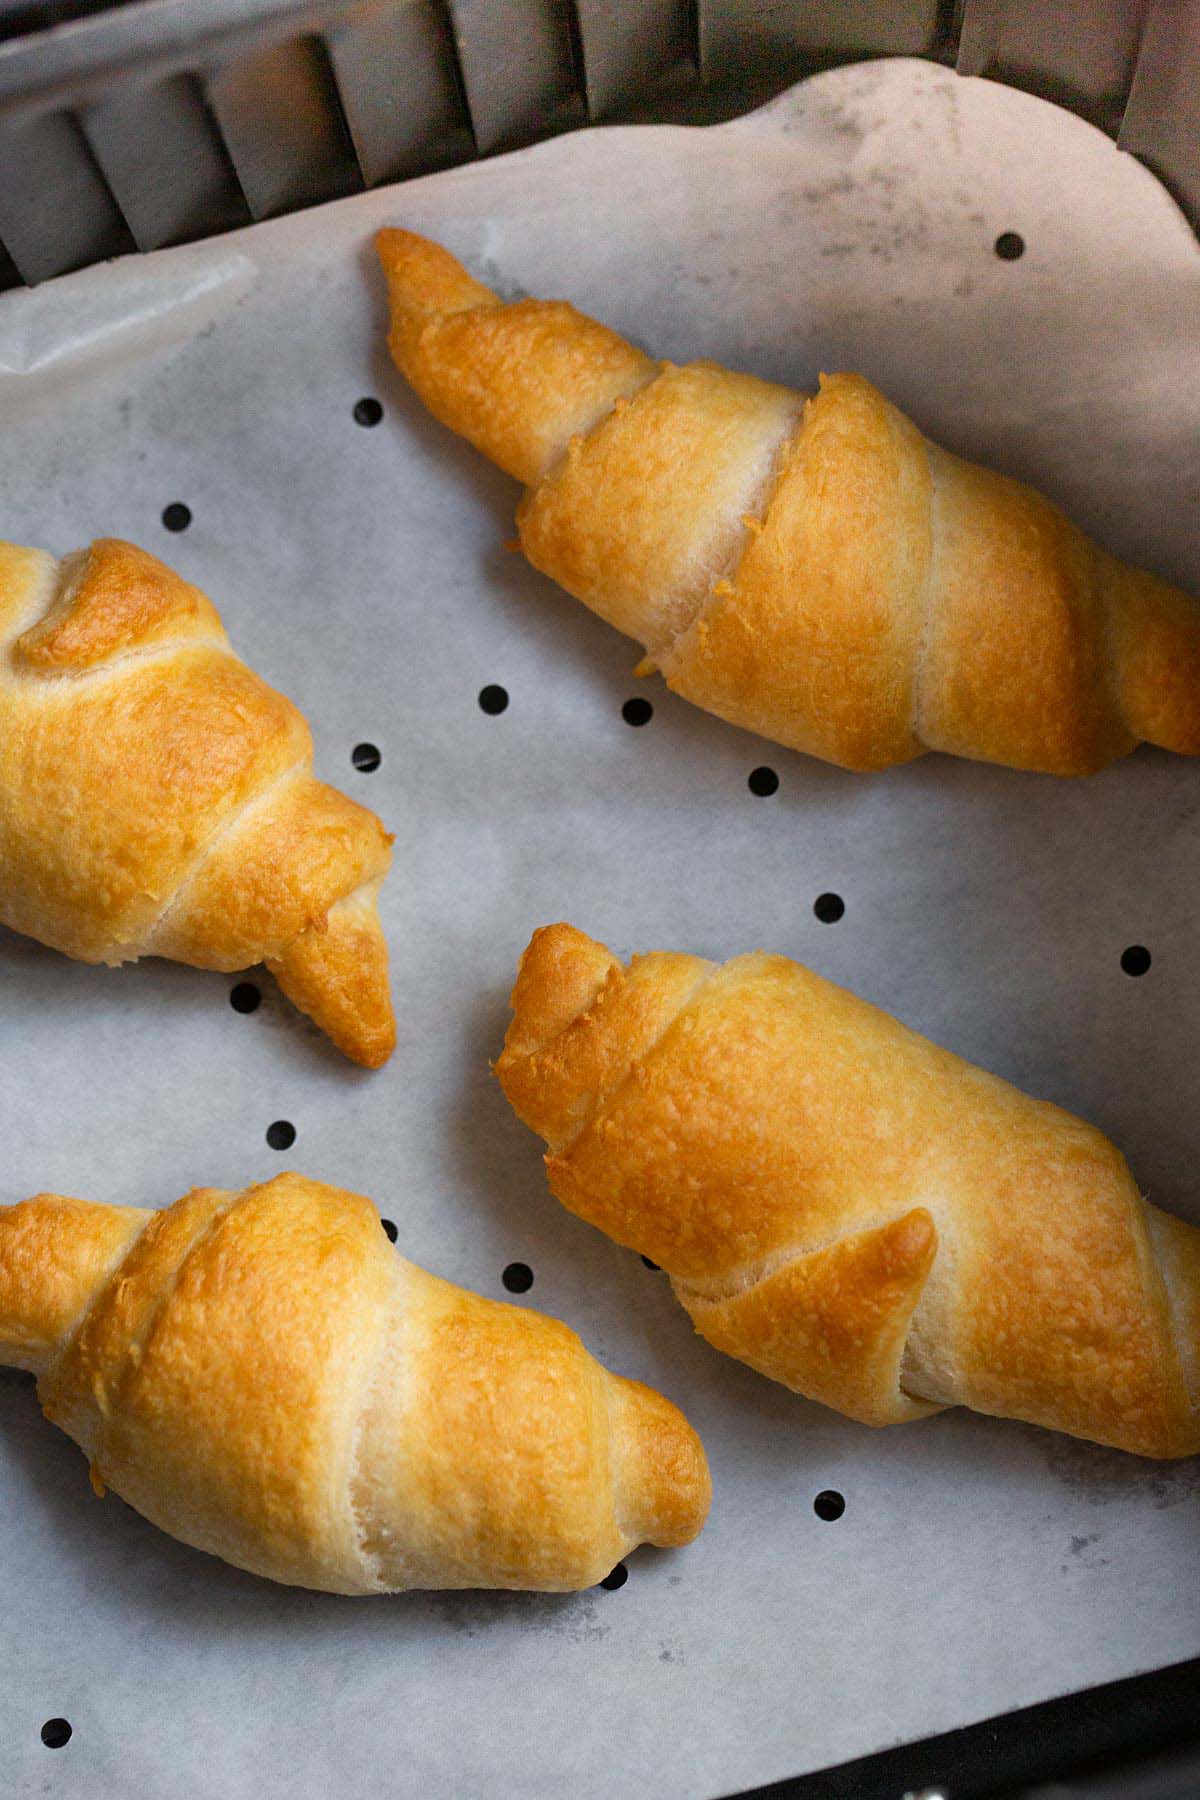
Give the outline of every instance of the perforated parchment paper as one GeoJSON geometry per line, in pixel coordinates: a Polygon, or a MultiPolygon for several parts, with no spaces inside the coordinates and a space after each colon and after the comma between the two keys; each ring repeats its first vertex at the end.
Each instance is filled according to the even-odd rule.
{"type": "Polygon", "coordinates": [[[861,368],[948,445],[1035,480],[1116,550],[1200,587],[1200,254],[1167,194],[1088,125],[1020,94],[905,61],[834,71],[732,126],[595,131],[190,248],[89,272],[0,301],[0,534],[64,551],[104,532],[146,543],[211,592],[247,660],[298,701],[314,724],[320,773],[377,807],[398,838],[383,909],[393,951],[400,1045],[384,1073],[355,1071],[264,983],[258,1012],[233,1011],[230,978],[164,965],[96,971],[0,933],[0,1200],[47,1188],[114,1201],[165,1205],[193,1183],[240,1185],[290,1165],[373,1195],[415,1261],[490,1295],[513,1260],[534,1271],[526,1303],[566,1318],[606,1363],[666,1390],[703,1432],[716,1483],[712,1524],[690,1550],[634,1554],[624,1587],[565,1598],[463,1594],[354,1601],[276,1589],[168,1541],[114,1498],[94,1499],[77,1449],[42,1421],[26,1383],[0,1384],[0,1777],[5,1792],[170,1797],[715,1796],[1200,1652],[1198,1467],[1156,1467],[1032,1429],[954,1413],[878,1435],[792,1396],[705,1347],[657,1274],[560,1209],[545,1191],[538,1150],[490,1078],[517,956],[536,924],[566,917],[626,952],[672,946],[720,957],[759,945],[792,953],[969,1057],[1091,1118],[1119,1140],[1153,1200],[1198,1220],[1198,768],[1149,750],[1079,785],[933,758],[865,779],[781,752],[632,677],[636,651],[505,550],[516,489],[423,414],[386,361],[372,229],[390,221],[438,235],[503,290],[566,296],[670,358],[709,356],[805,387],[820,369],[861,368]],[[64,1750],[43,1749],[38,1728],[55,1715],[75,1728],[64,1750]],[[823,1522],[812,1503],[825,1488],[845,1495],[844,1517],[823,1522]],[[621,705],[636,693],[653,701],[652,721],[631,729],[621,705]],[[819,922],[813,899],[831,891],[846,902],[838,923],[819,922]],[[298,1134],[286,1156],[265,1142],[278,1119],[298,1134]],[[1133,943],[1153,956],[1140,979],[1120,966],[1133,943]],[[769,799],[747,788],[761,764],[780,776],[769,799]],[[351,766],[360,741],[383,753],[373,773],[351,766]],[[160,523],[172,502],[192,509],[179,536],[160,523]],[[1008,230],[1026,240],[1020,261],[993,253],[1008,230]],[[353,418],[363,396],[384,406],[373,430],[353,418]],[[488,683],[510,695],[497,716],[477,704],[488,683]]]}

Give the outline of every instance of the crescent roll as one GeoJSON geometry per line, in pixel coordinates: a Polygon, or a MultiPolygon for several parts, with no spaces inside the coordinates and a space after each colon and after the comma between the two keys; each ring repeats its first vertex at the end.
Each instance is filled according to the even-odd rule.
{"type": "Polygon", "coordinates": [[[603,946],[566,924],[538,930],[522,960],[498,1076],[516,1113],[547,1141],[549,1184],[566,1207],[661,1265],[702,1336],[771,1378],[869,1425],[896,1424],[954,1404],[1027,1421],[1153,1458],[1183,1457],[1200,1451],[1200,1231],[1144,1202],[1121,1154],[1097,1129],[940,1049],[876,1008],[781,956],[754,953],[718,965],[694,956],[656,952],[623,965],[603,946]]]}
{"type": "Polygon", "coordinates": [[[673,690],[723,719],[851,770],[880,770],[931,750],[1063,776],[1093,773],[1144,740],[1177,752],[1200,755],[1200,602],[1101,551],[1033,489],[943,452],[859,374],[832,374],[809,396],[710,363],[662,364],[564,302],[502,301],[438,245],[408,232],[385,229],[376,240],[389,287],[393,360],[432,413],[527,487],[518,512],[520,544],[534,565],[647,650],[639,673],[659,668],[673,690]]]}
{"type": "Polygon", "coordinates": [[[571,1590],[595,1584],[636,1544],[684,1545],[702,1529],[710,1499],[709,1475],[700,1442],[680,1413],[652,1389],[607,1373],[564,1324],[526,1309],[489,1301],[424,1272],[393,1251],[369,1200],[292,1173],[240,1192],[197,1189],[159,1213],[44,1194],[0,1212],[0,1362],[35,1371],[44,1412],[86,1451],[98,1493],[110,1486],[155,1524],[190,1545],[278,1582],[346,1594],[471,1587],[571,1590]]]}
{"type": "Polygon", "coordinates": [[[392,1053],[395,1032],[377,895],[390,861],[390,839],[375,815],[312,777],[312,735],[299,711],[236,657],[209,599],[150,554],[118,539],[103,539],[60,561],[43,551],[0,542],[0,923],[84,962],[116,965],[152,954],[207,969],[234,971],[265,961],[288,996],[354,1061],[376,1068],[392,1053]]]}

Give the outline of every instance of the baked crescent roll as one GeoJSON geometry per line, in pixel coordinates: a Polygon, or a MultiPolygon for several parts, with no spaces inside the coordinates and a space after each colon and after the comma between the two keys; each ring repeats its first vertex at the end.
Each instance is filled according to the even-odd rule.
{"type": "Polygon", "coordinates": [[[0,542],[0,922],[84,962],[118,964],[153,954],[203,968],[234,971],[265,961],[288,996],[353,1060],[374,1068],[387,1060],[395,1040],[385,944],[375,901],[390,860],[390,840],[375,815],[313,778],[311,732],[298,710],[234,656],[215,609],[204,595],[146,552],[120,540],[104,539],[60,561],[43,551],[0,542]]]}
{"type": "Polygon", "coordinates": [[[1151,1457],[1174,1458],[1200,1452],[1200,1231],[1145,1203],[1119,1151],[1096,1129],[940,1049],[872,1006],[783,957],[756,953],[719,965],[685,954],[655,953],[622,966],[605,947],[566,924],[538,930],[523,958],[512,999],[514,1014],[496,1072],[516,1113],[547,1141],[550,1186],[566,1207],[661,1265],[702,1336],[759,1371],[866,1424],[889,1425],[954,1405],[1021,1419],[1151,1457]]]}
{"type": "Polygon", "coordinates": [[[1173,751],[1200,755],[1200,603],[1102,552],[1036,491],[941,451],[859,374],[825,376],[813,397],[705,362],[680,367],[656,361],[564,302],[502,301],[439,246],[405,231],[383,230],[377,241],[390,292],[392,356],[431,412],[527,487],[517,515],[521,545],[531,562],[648,652],[639,673],[659,668],[674,691],[728,721],[852,770],[878,770],[932,750],[1065,776],[1092,773],[1145,740],[1173,751]]]}
{"type": "Polygon", "coordinates": [[[279,1582],[353,1595],[432,1586],[575,1590],[597,1582],[638,1543],[686,1544],[702,1529],[711,1493],[702,1447],[681,1414],[653,1390],[606,1372],[565,1325],[529,1310],[489,1301],[424,1272],[393,1251],[369,1200],[292,1173],[240,1192],[196,1189],[160,1213],[46,1195],[0,1210],[0,1361],[37,1372],[43,1410],[86,1451],[98,1492],[110,1486],[154,1523],[186,1543],[279,1582]]]}

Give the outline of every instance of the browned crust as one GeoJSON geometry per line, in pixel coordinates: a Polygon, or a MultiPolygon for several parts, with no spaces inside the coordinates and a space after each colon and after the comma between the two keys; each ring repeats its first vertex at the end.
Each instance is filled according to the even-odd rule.
{"type": "Polygon", "coordinates": [[[1029,487],[929,448],[935,482],[935,566],[922,680],[921,737],[930,747],[1021,768],[1066,775],[1090,774],[1131,750],[1137,740],[1125,721],[1120,666],[1113,664],[1107,636],[1107,611],[1096,548],[1055,507],[1029,487]]]}
{"type": "Polygon", "coordinates": [[[1194,1356],[1184,1351],[1200,1312],[1200,1233],[1176,1221],[1156,1250],[1159,1216],[1142,1201],[1120,1152],[1094,1128],[939,1049],[889,1016],[785,958],[754,953],[716,968],[700,959],[653,953],[622,967],[603,946],[562,924],[534,937],[513,992],[517,1011],[496,1071],[516,1110],[548,1140],[547,1171],[554,1194],[573,1211],[664,1267],[703,1334],[758,1369],[855,1417],[878,1423],[924,1410],[909,1403],[958,1404],[1031,1421],[1153,1457],[1200,1451],[1194,1356]],[[571,992],[581,1010],[564,1018],[571,992]]]}
{"type": "Polygon", "coordinates": [[[237,1193],[199,1188],[158,1214],[46,1196],[0,1211],[0,1359],[38,1370],[44,1409],[88,1454],[98,1490],[111,1486],[157,1524],[189,1544],[279,1581],[356,1594],[425,1586],[496,1586],[567,1590],[592,1585],[637,1543],[684,1544],[703,1526],[710,1498],[708,1470],[695,1432],[661,1395],[606,1373],[567,1326],[529,1310],[484,1299],[417,1269],[390,1249],[370,1201],[294,1173],[237,1193]]]}
{"type": "Polygon", "coordinates": [[[375,240],[388,283],[393,316],[389,347],[398,366],[435,416],[520,481],[533,481],[545,472],[572,433],[588,429],[619,397],[632,392],[654,372],[655,364],[613,332],[562,303],[525,300],[503,306],[441,247],[411,233],[383,229],[375,240]]]}
{"type": "Polygon", "coordinates": [[[131,649],[146,649],[177,636],[226,644],[219,616],[205,596],[152,555],[122,540],[102,537],[81,554],[79,572],[47,615],[23,634],[16,647],[18,657],[31,668],[52,673],[86,670],[131,649]]]}
{"type": "Polygon", "coordinates": [[[137,1209],[114,1207],[98,1208],[85,1201],[46,1193],[0,1211],[0,1340],[4,1360],[39,1373],[74,1329],[91,1294],[101,1289],[145,1227],[148,1215],[137,1209]]]}
{"type": "Polygon", "coordinates": [[[378,920],[366,918],[390,859],[390,841],[376,816],[313,778],[311,733],[297,709],[234,656],[210,601],[147,552],[107,538],[59,566],[42,552],[0,548],[0,921],[80,960],[114,964],[155,953],[203,967],[231,970],[285,957],[297,938],[323,930],[333,910],[357,892],[356,930],[364,961],[352,977],[331,958],[309,957],[303,989],[313,1015],[336,1020],[337,1041],[360,1060],[378,1060],[389,1033],[391,1003],[378,920]],[[347,1010],[356,997],[363,1011],[357,1026],[347,1010]]]}
{"type": "Polygon", "coordinates": [[[712,365],[657,366],[614,334],[560,302],[500,302],[438,246],[407,233],[383,232],[378,245],[388,278],[394,358],[432,412],[529,486],[518,515],[522,546],[535,565],[648,650],[674,689],[708,710],[784,744],[856,770],[883,769],[931,749],[1066,776],[1094,772],[1144,739],[1181,753],[1200,754],[1200,602],[1101,553],[1052,505],[1027,487],[942,453],[859,374],[831,374],[800,414],[803,396],[712,365]]]}
{"type": "Polygon", "coordinates": [[[698,1330],[714,1346],[789,1387],[832,1406],[865,1424],[880,1426],[926,1416],[935,1409],[906,1395],[901,1389],[901,1363],[911,1321],[937,1254],[937,1234],[928,1211],[918,1207],[899,1219],[798,1256],[744,1290],[712,1300],[677,1282],[675,1288],[698,1330]]]}
{"type": "Polygon", "coordinates": [[[310,925],[287,944],[278,959],[268,959],[268,966],[293,1004],[311,1017],[343,1053],[366,1068],[377,1068],[387,1061],[396,1045],[396,1026],[389,995],[387,947],[372,892],[363,890],[337,903],[321,921],[310,925]]]}
{"type": "Polygon", "coordinates": [[[572,435],[562,456],[526,496],[516,514],[522,547],[529,560],[625,634],[641,638],[653,655],[685,631],[742,551],[747,538],[746,518],[770,491],[778,447],[794,427],[800,411],[799,397],[778,386],[700,363],[683,368],[667,365],[631,398],[620,397],[588,435],[572,435]],[[636,495],[655,495],[657,505],[636,504],[636,495]]]}
{"type": "Polygon", "coordinates": [[[860,376],[825,377],[787,448],[764,518],[751,532],[740,560],[694,627],[675,643],[661,664],[669,686],[717,715],[817,756],[857,770],[880,769],[918,756],[924,746],[916,739],[918,656],[931,551],[929,474],[923,441],[914,427],[860,376]]]}

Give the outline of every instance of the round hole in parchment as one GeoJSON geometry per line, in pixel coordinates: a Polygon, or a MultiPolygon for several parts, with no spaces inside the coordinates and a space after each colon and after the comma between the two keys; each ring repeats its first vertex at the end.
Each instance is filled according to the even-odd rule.
{"type": "Polygon", "coordinates": [[[999,259],[1007,261],[1019,260],[1025,252],[1025,241],[1019,233],[1010,230],[1001,233],[994,242],[994,252],[999,259]]]}
{"type": "Polygon", "coordinates": [[[506,1266],[502,1273],[502,1283],[507,1291],[518,1294],[527,1292],[532,1287],[534,1278],[532,1270],[527,1264],[517,1261],[506,1266]]]}
{"type": "Polygon", "coordinates": [[[288,1120],[276,1120],[267,1127],[266,1140],[270,1148],[280,1151],[286,1151],[292,1147],[296,1139],[296,1127],[288,1120]]]}
{"type": "Polygon", "coordinates": [[[373,772],[380,767],[382,759],[381,751],[375,744],[365,741],[355,745],[351,754],[352,767],[361,772],[373,772]]]}
{"type": "Polygon", "coordinates": [[[769,797],[776,793],[780,784],[777,772],[768,766],[759,766],[750,772],[747,784],[751,793],[757,797],[769,797]]]}
{"type": "Polygon", "coordinates": [[[1120,965],[1124,973],[1132,977],[1141,977],[1149,971],[1152,961],[1151,953],[1145,945],[1135,944],[1124,948],[1120,958],[1120,965]]]}
{"type": "Polygon", "coordinates": [[[828,1522],[836,1521],[842,1517],[845,1511],[846,1503],[842,1494],[835,1490],[822,1490],[814,1499],[814,1510],[819,1518],[828,1522]]]}
{"type": "Polygon", "coordinates": [[[625,701],[621,710],[624,721],[631,727],[638,728],[645,726],[653,717],[653,705],[647,698],[636,696],[625,701]]]}
{"type": "Polygon", "coordinates": [[[262,998],[261,990],[254,982],[238,982],[231,991],[229,997],[231,1006],[235,1012],[246,1015],[254,1013],[260,1006],[262,998]]]}
{"type": "Polygon", "coordinates": [[[163,527],[170,532],[177,533],[185,531],[191,524],[193,515],[189,507],[183,502],[168,503],[161,515],[163,527]]]}
{"type": "Polygon", "coordinates": [[[818,896],[814,902],[813,910],[818,921],[828,924],[836,923],[844,916],[845,904],[841,896],[835,893],[827,892],[818,896]]]}
{"type": "Polygon", "coordinates": [[[478,693],[478,703],[480,708],[487,716],[498,716],[508,708],[509,698],[507,690],[498,684],[487,684],[478,693]]]}
{"type": "Polygon", "coordinates": [[[366,395],[356,402],[353,409],[353,418],[358,425],[369,428],[378,425],[383,416],[383,408],[378,399],[366,395]]]}
{"type": "Polygon", "coordinates": [[[40,1733],[42,1744],[49,1748],[57,1749],[65,1746],[72,1737],[73,1729],[69,1721],[61,1717],[55,1717],[44,1722],[40,1733]]]}

